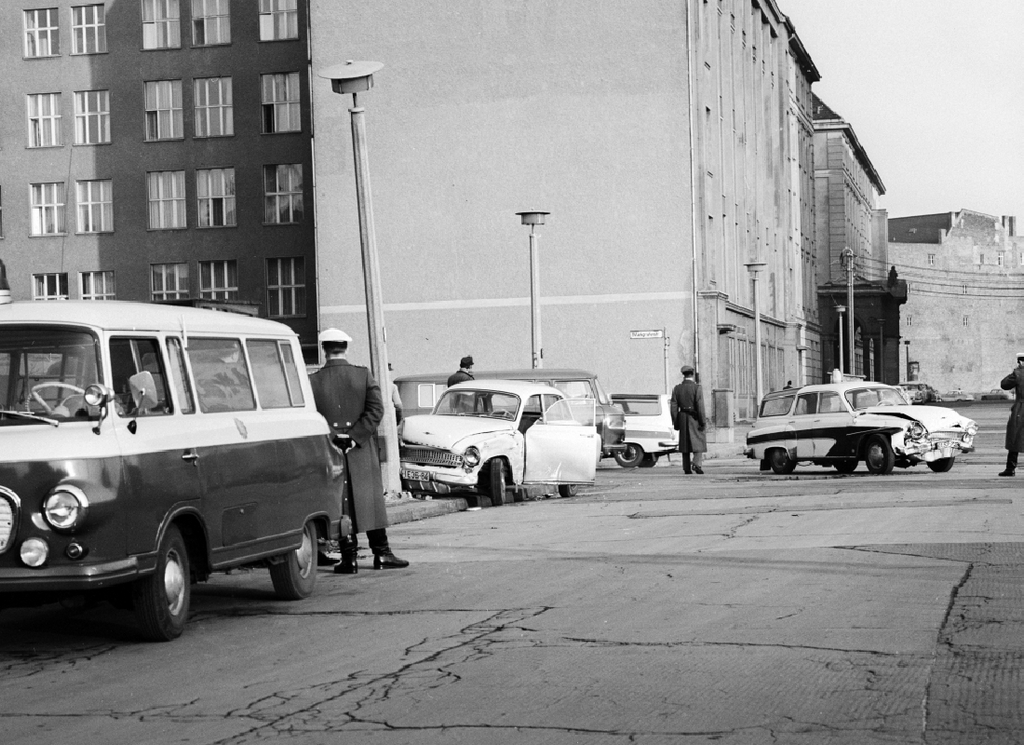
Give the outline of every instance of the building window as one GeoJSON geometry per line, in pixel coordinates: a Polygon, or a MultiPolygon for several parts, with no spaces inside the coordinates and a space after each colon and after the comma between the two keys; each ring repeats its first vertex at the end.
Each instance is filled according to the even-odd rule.
{"type": "Polygon", "coordinates": [[[115,300],[114,271],[94,271],[92,272],[81,272],[80,277],[80,291],[82,300],[115,300]]]}
{"type": "Polygon", "coordinates": [[[221,78],[199,78],[194,81],[195,121],[195,137],[233,136],[233,116],[232,77],[221,78]]]}
{"type": "Polygon", "coordinates": [[[238,296],[237,262],[233,260],[226,260],[222,261],[210,261],[200,262],[200,297],[207,299],[224,300],[236,300],[238,296]]]}
{"type": "Polygon", "coordinates": [[[297,0],[260,0],[259,17],[260,41],[266,41],[292,39],[298,39],[298,21],[297,0]]]}
{"type": "Polygon", "coordinates": [[[985,254],[983,253],[979,253],[979,264],[984,265],[985,263],[985,254]]]}
{"type": "Polygon", "coordinates": [[[109,91],[103,90],[75,92],[75,143],[80,145],[110,143],[110,122],[109,91]]]}
{"type": "Polygon", "coordinates": [[[962,319],[962,324],[965,328],[969,326],[969,317],[965,315],[962,319]]]}
{"type": "Polygon", "coordinates": [[[92,233],[113,232],[112,182],[108,180],[86,180],[77,182],[76,187],[77,191],[76,196],[78,222],[77,227],[78,233],[92,233]]]}
{"type": "Polygon", "coordinates": [[[164,171],[147,173],[147,188],[149,211],[149,230],[186,228],[185,179],[184,171],[164,171]]]}
{"type": "Polygon", "coordinates": [[[24,11],[25,51],[25,57],[34,58],[56,56],[60,55],[58,11],[57,7],[24,11]]]}
{"type": "Polygon", "coordinates": [[[968,293],[968,288],[966,284],[963,284],[962,287],[962,294],[967,295],[968,293]]]}
{"type": "Polygon", "coordinates": [[[171,48],[180,48],[180,17],[179,0],[142,0],[143,28],[143,48],[147,50],[171,48]]]}
{"type": "Polygon", "coordinates": [[[72,6],[72,54],[92,54],[107,52],[105,26],[105,10],[103,5],[72,6]]]}
{"type": "Polygon", "coordinates": [[[199,227],[221,227],[236,225],[234,168],[214,169],[196,170],[197,186],[198,223],[199,227]]]}
{"type": "Polygon", "coordinates": [[[263,119],[263,133],[292,132],[301,131],[299,73],[261,75],[263,119]]]}
{"type": "Polygon", "coordinates": [[[68,286],[68,277],[67,273],[50,273],[48,274],[37,274],[33,275],[33,300],[67,300],[69,297],[68,286]]]}
{"type": "Polygon", "coordinates": [[[152,300],[157,301],[186,299],[190,297],[189,286],[189,272],[187,263],[152,264],[151,282],[152,300]]]}
{"type": "Polygon", "coordinates": [[[146,132],[146,141],[152,141],[183,138],[182,95],[182,85],[180,80],[166,80],[145,82],[146,132]]]}
{"type": "Polygon", "coordinates": [[[927,257],[927,264],[930,266],[935,264],[935,254],[928,254],[927,257]]]}
{"type": "Polygon", "coordinates": [[[31,235],[35,236],[64,234],[65,220],[65,185],[62,181],[61,182],[35,183],[30,185],[31,203],[31,235]]]}
{"type": "Polygon", "coordinates": [[[0,187],[0,238],[3,238],[3,221],[2,217],[3,213],[2,191],[2,187],[0,187]]]}
{"type": "Polygon", "coordinates": [[[268,317],[275,318],[305,316],[305,290],[304,259],[300,257],[269,259],[267,263],[267,301],[268,317]]]}
{"type": "Polygon", "coordinates": [[[264,223],[277,224],[296,223],[301,222],[303,210],[302,179],[302,164],[264,166],[265,210],[264,223]]]}
{"type": "Polygon", "coordinates": [[[28,119],[29,129],[28,133],[29,147],[33,148],[58,146],[62,145],[61,126],[61,93],[47,93],[45,94],[30,94],[27,98],[28,119]]]}
{"type": "Polygon", "coordinates": [[[231,39],[230,30],[230,11],[229,0],[192,0],[193,42],[194,46],[210,46],[230,43],[231,39]]]}
{"type": "Polygon", "coordinates": [[[998,254],[997,257],[997,265],[1002,267],[1004,263],[1002,254],[998,254]]]}
{"type": "Polygon", "coordinates": [[[913,317],[908,315],[907,318],[907,324],[908,326],[912,326],[913,322],[913,317]]]}

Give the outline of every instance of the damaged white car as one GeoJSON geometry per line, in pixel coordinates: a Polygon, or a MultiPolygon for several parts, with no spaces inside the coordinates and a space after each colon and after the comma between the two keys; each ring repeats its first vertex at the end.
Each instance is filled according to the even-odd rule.
{"type": "Polygon", "coordinates": [[[464,381],[446,390],[429,415],[414,415],[403,420],[399,430],[402,487],[407,491],[422,494],[463,494],[474,496],[480,504],[497,506],[508,502],[510,486],[513,498],[524,493],[524,488],[534,485],[555,485],[562,496],[574,495],[579,484],[593,483],[600,443],[597,435],[593,399],[569,399],[557,388],[541,384],[504,380],[464,381]]]}
{"type": "Polygon", "coordinates": [[[762,471],[770,469],[778,474],[791,473],[800,462],[833,468],[842,473],[852,473],[861,461],[872,474],[888,474],[896,467],[904,468],[924,463],[934,472],[947,472],[958,454],[972,451],[978,428],[975,422],[948,408],[932,406],[912,406],[899,389],[878,383],[843,382],[808,386],[769,393],[762,400],[757,421],[747,436],[747,457],[760,461],[762,471]]]}

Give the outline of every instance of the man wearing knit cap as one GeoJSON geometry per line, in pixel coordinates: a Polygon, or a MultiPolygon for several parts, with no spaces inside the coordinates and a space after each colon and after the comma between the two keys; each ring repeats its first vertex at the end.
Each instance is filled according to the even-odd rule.
{"type": "Polygon", "coordinates": [[[450,387],[458,383],[474,379],[471,370],[474,364],[472,356],[465,356],[460,361],[460,369],[448,377],[447,384],[450,387]]]}

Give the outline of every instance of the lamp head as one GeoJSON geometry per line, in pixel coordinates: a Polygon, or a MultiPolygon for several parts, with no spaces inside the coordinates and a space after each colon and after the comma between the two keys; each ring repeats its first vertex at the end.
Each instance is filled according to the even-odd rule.
{"type": "Polygon", "coordinates": [[[368,61],[357,61],[349,60],[344,63],[331,66],[319,72],[319,77],[331,80],[333,91],[337,93],[355,93],[369,90],[373,84],[373,74],[383,68],[383,63],[368,61]]]}
{"type": "Polygon", "coordinates": [[[521,217],[521,224],[526,225],[541,225],[545,224],[545,216],[550,214],[550,212],[538,211],[525,211],[515,213],[521,217]]]}

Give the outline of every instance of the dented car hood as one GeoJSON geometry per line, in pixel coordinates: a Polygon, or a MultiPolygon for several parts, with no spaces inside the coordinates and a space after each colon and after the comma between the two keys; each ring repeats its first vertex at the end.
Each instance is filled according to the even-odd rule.
{"type": "Polygon", "coordinates": [[[871,407],[859,413],[859,416],[872,415],[887,417],[895,416],[904,419],[921,422],[929,432],[945,430],[961,427],[966,427],[973,422],[954,410],[943,407],[905,405],[907,406],[879,406],[871,407]]]}
{"type": "Polygon", "coordinates": [[[410,445],[418,445],[451,450],[459,450],[477,440],[479,436],[504,432],[511,433],[515,427],[514,421],[468,416],[414,415],[403,420],[402,441],[410,445]]]}

